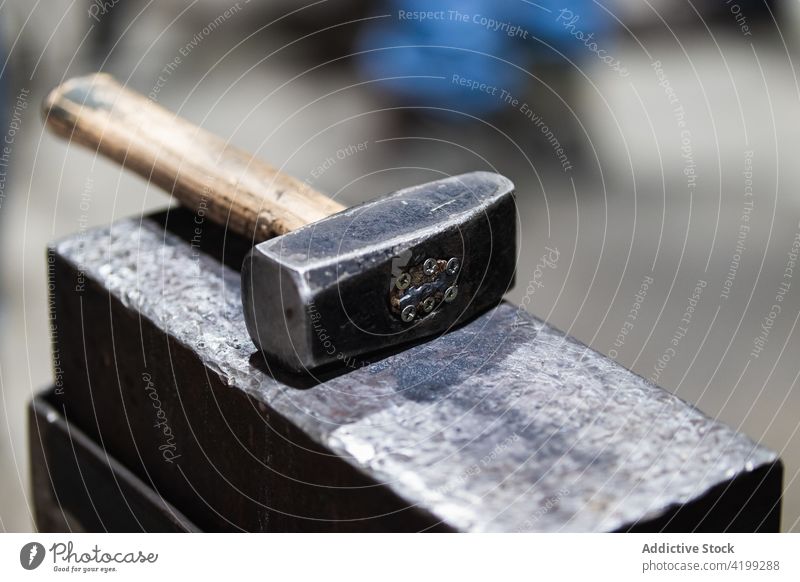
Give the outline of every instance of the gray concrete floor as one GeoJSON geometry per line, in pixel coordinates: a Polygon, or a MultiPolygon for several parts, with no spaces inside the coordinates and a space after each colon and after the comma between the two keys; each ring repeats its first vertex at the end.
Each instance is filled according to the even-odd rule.
{"type": "MultiPolygon", "coordinates": [[[[800,91],[791,57],[780,37],[765,30],[747,40],[732,28],[641,37],[614,48],[632,73],[626,80],[589,61],[571,75],[570,99],[576,119],[553,127],[582,127],[585,133],[569,141],[576,170],[566,173],[552,163],[552,153],[522,114],[507,112],[508,137],[486,126],[453,127],[437,122],[408,123],[387,112],[380,94],[360,86],[338,91],[358,81],[348,69],[322,69],[282,85],[303,69],[303,64],[276,56],[251,67],[286,40],[278,33],[244,44],[223,57],[242,35],[233,23],[205,40],[169,79],[158,100],[301,178],[338,149],[367,140],[367,151],[337,163],[314,184],[350,203],[442,173],[494,167],[517,183],[522,243],[517,287],[508,298],[519,303],[545,246],[559,250],[557,267],[547,270],[532,299],[531,311],[648,378],[679,326],[696,282],[707,283],[688,327],[668,365],[657,374],[659,384],[781,454],[786,464],[783,528],[800,531],[799,373],[800,272],[794,274],[763,351],[755,359],[750,354],[782,281],[792,242],[800,230],[800,166],[794,158],[800,146],[800,91]],[[697,175],[695,188],[689,189],[676,118],[651,63],[659,59],[685,115],[697,175]],[[752,211],[744,247],[728,299],[720,296],[732,266],[745,200],[745,164],[752,151],[752,211]],[[615,342],[645,277],[653,278],[632,329],[620,347],[615,342]]],[[[0,529],[11,532],[31,529],[24,409],[32,394],[51,383],[44,245],[55,238],[167,205],[167,197],[141,180],[75,146],[69,147],[44,132],[36,108],[45,90],[63,75],[86,71],[86,62],[67,63],[80,42],[80,16],[69,12],[32,81],[21,80],[32,92],[13,150],[13,174],[1,207],[2,273],[0,356],[0,529]]],[[[147,94],[160,70],[193,35],[197,20],[182,19],[158,39],[166,25],[162,15],[143,16],[123,40],[128,50],[109,69],[147,94]]],[[[552,118],[570,113],[542,104],[552,118]]]]}

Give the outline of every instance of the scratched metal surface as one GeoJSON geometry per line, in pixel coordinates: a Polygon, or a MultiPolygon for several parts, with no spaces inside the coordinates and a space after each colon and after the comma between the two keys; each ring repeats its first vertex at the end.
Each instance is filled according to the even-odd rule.
{"type": "Polygon", "coordinates": [[[462,531],[612,531],[647,516],[659,516],[669,505],[688,502],[718,483],[777,459],[774,454],[588,348],[506,303],[454,332],[304,390],[285,385],[251,365],[252,348],[241,312],[239,274],[149,221],[123,220],[106,229],[92,230],[56,244],[59,253],[115,294],[129,309],[136,310],[195,351],[232,389],[244,390],[296,424],[310,436],[413,503],[425,508],[462,531]]]}

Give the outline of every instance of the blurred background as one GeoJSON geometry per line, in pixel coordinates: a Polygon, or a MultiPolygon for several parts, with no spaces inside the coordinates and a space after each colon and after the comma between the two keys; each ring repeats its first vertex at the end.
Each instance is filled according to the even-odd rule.
{"type": "Polygon", "coordinates": [[[793,261],[800,227],[800,86],[797,71],[800,2],[751,0],[503,0],[254,1],[246,0],[7,0],[0,4],[0,315],[0,531],[31,530],[24,407],[35,392],[52,384],[45,256],[47,241],[168,205],[170,198],[134,175],[44,132],[38,105],[48,90],[67,77],[101,69],[160,103],[349,204],[426,180],[477,169],[498,171],[516,182],[522,239],[517,286],[508,299],[518,304],[527,292],[530,311],[781,454],[786,465],[783,530],[800,530],[799,348],[800,278],[793,261]],[[543,286],[527,288],[545,248],[558,250],[558,261],[537,278],[543,286]],[[782,312],[769,317],[777,301],[782,312]]]}

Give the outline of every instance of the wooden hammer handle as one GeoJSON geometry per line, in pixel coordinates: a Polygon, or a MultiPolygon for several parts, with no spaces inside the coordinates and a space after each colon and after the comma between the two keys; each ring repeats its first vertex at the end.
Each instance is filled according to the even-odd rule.
{"type": "Polygon", "coordinates": [[[295,178],[282,173],[223,140],[164,109],[145,97],[123,87],[108,75],[101,73],[69,80],[51,92],[44,103],[44,113],[48,126],[61,136],[97,150],[173,194],[180,202],[220,224],[257,242],[292,230],[343,210],[343,206],[295,178]]]}

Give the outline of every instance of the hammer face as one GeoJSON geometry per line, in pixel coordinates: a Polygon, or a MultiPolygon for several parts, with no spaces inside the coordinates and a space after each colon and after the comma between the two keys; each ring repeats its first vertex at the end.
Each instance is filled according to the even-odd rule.
{"type": "Polygon", "coordinates": [[[475,172],[411,187],[354,207],[290,233],[255,246],[244,261],[242,276],[244,313],[249,334],[268,359],[276,360],[295,370],[311,369],[339,361],[354,367],[366,363],[359,356],[444,332],[498,302],[513,283],[516,260],[517,219],[512,182],[498,174],[475,172]]]}

